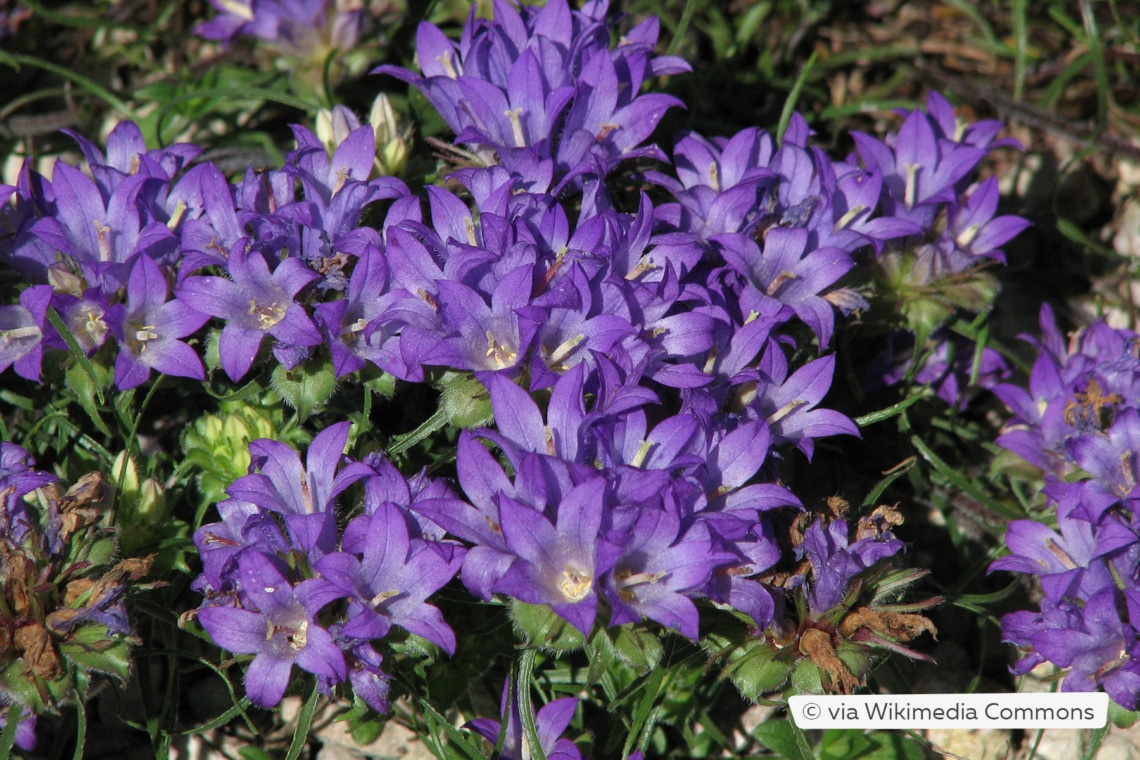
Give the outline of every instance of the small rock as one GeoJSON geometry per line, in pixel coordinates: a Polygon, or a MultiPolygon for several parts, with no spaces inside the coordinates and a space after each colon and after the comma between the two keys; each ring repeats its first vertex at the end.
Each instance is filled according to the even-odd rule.
{"type": "Polygon", "coordinates": [[[972,760],[1002,760],[1012,754],[1012,732],[1005,729],[928,729],[925,736],[936,750],[948,753],[972,760]]]}

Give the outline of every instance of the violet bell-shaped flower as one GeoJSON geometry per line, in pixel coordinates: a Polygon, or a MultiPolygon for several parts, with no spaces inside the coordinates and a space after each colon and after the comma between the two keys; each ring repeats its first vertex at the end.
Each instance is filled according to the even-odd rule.
{"type": "Polygon", "coordinates": [[[206,607],[198,610],[198,620],[218,645],[234,653],[255,655],[246,672],[246,692],[253,704],[268,708],[278,704],[285,692],[294,665],[332,683],[342,683],[348,675],[344,655],[329,633],[317,623],[314,616],[320,608],[307,600],[300,587],[294,589],[286,577],[283,567],[277,558],[253,550],[242,553],[238,559],[238,570],[244,597],[250,608],[206,607]]]}
{"type": "MultiPolygon", "coordinates": [[[[468,722],[464,727],[476,732],[497,747],[499,735],[503,732],[503,741],[499,757],[503,760],[526,760],[533,755],[521,718],[517,693],[512,693],[510,680],[504,684],[501,706],[502,722],[487,718],[480,718],[468,722]]],[[[535,716],[536,732],[542,749],[549,760],[581,760],[581,754],[576,745],[569,739],[559,738],[572,720],[578,701],[574,696],[553,700],[537,710],[535,716]]],[[[529,688],[529,684],[524,684],[522,688],[529,688]]]]}
{"type": "Polygon", "coordinates": [[[509,497],[499,496],[499,507],[502,533],[507,547],[516,558],[508,570],[492,587],[496,591],[531,604],[549,604],[557,614],[588,637],[595,620],[598,600],[598,579],[613,567],[621,550],[600,535],[609,499],[605,496],[609,486],[605,478],[597,477],[575,487],[558,503],[556,520],[553,525],[542,513],[509,497]]]}
{"type": "Polygon", "coordinates": [[[50,285],[34,285],[21,292],[19,305],[0,306],[0,374],[11,366],[18,375],[34,382],[39,382],[45,339],[49,334],[47,314],[52,298],[52,289],[50,285]]]}
{"type": "Polygon", "coordinates": [[[424,601],[457,574],[463,561],[465,550],[453,544],[443,546],[410,537],[403,511],[390,503],[384,503],[370,515],[355,518],[367,524],[361,528],[364,536],[352,553],[341,551],[325,555],[313,565],[318,577],[301,582],[298,588],[319,601],[321,606],[336,599],[348,599],[346,622],[338,628],[338,634],[364,641],[383,638],[394,624],[435,644],[448,653],[453,655],[456,645],[455,635],[438,609],[424,601]]]}
{"type": "Polygon", "coordinates": [[[365,464],[351,461],[341,467],[350,424],[342,422],[326,428],[314,438],[308,449],[304,468],[296,451],[284,443],[267,439],[259,439],[249,444],[251,459],[250,474],[236,480],[227,491],[232,497],[282,515],[293,543],[313,560],[336,549],[336,497],[352,484],[376,473],[365,464]]]}
{"type": "Polygon", "coordinates": [[[289,257],[279,262],[271,273],[263,254],[245,250],[245,241],[239,241],[229,258],[227,269],[231,279],[215,276],[195,276],[185,279],[174,293],[178,299],[200,312],[227,321],[222,331],[219,349],[221,364],[230,378],[236,382],[248,372],[266,335],[270,335],[286,346],[311,347],[323,342],[320,332],[296,297],[304,288],[320,278],[299,259],[289,257]]]}
{"type": "Polygon", "coordinates": [[[823,613],[841,603],[852,581],[861,573],[879,561],[895,555],[904,550],[904,544],[888,531],[876,537],[866,537],[849,544],[847,523],[840,517],[825,527],[821,519],[816,519],[804,534],[803,550],[811,563],[813,578],[808,594],[811,611],[817,614],[823,613]]]}
{"type": "Polygon", "coordinates": [[[115,383],[120,390],[133,388],[145,382],[153,369],[168,375],[204,380],[204,370],[200,359],[193,349],[180,339],[194,334],[210,317],[176,299],[167,302],[169,286],[157,264],[147,256],[139,256],[132,267],[127,284],[127,303],[113,306],[107,317],[120,345],[115,368],[115,383]]]}

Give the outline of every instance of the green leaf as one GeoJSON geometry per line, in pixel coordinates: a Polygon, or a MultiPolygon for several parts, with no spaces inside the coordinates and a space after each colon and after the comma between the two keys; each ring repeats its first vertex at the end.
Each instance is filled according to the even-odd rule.
{"type": "Polygon", "coordinates": [[[880,731],[868,736],[871,748],[863,754],[857,756],[859,760],[922,760],[927,756],[923,745],[910,736],[896,732],[880,731]]]}
{"type": "Polygon", "coordinates": [[[15,705],[11,705],[5,710],[6,722],[3,731],[0,731],[0,757],[9,757],[16,736],[16,732],[22,717],[22,710],[15,705]]]}
{"type": "Polygon", "coordinates": [[[535,760],[546,760],[546,754],[539,738],[531,692],[531,684],[537,649],[529,648],[523,652],[519,662],[517,685],[517,700],[519,712],[525,735],[525,740],[535,760]]]}
{"type": "Polygon", "coordinates": [[[805,752],[797,738],[794,729],[789,720],[769,720],[762,723],[752,731],[752,736],[763,745],[786,760],[815,760],[810,752],[805,752]]]}
{"type": "Polygon", "coordinates": [[[127,119],[136,120],[137,116],[126,102],[120,99],[111,91],[92,80],[66,67],[49,60],[21,53],[6,52],[3,59],[6,64],[20,63],[49,71],[77,85],[82,89],[103,100],[127,119]]]}
{"type": "Polygon", "coordinates": [[[889,407],[859,417],[854,420],[857,425],[861,428],[889,419],[896,416],[920,400],[929,396],[925,387],[917,393],[889,407]]]}
{"type": "Polygon", "coordinates": [[[85,747],[87,721],[85,707],[87,691],[87,680],[85,675],[81,673],[77,675],[80,696],[75,701],[76,717],[76,745],[72,760],[83,760],[85,747]]]}
{"type": "Polygon", "coordinates": [[[782,142],[783,136],[790,122],[801,93],[818,59],[818,53],[813,51],[807,62],[805,63],[784,104],[777,128],[777,141],[782,142]]]}
{"type": "MultiPolygon", "coordinates": [[[[617,627],[613,642],[614,653],[628,665],[636,670],[640,675],[658,666],[662,657],[663,647],[659,635],[634,624],[628,624],[617,627]]],[[[607,635],[612,635],[615,629],[605,629],[607,635]]]]}
{"type": "Polygon", "coordinates": [[[1092,734],[1089,736],[1088,743],[1085,747],[1083,758],[1085,760],[1095,760],[1106,737],[1111,723],[1106,723],[1103,727],[1093,730],[1092,734]]]}
{"type": "Polygon", "coordinates": [[[296,760],[304,749],[307,742],[309,731],[319,695],[316,679],[313,679],[307,696],[298,714],[293,737],[286,756],[286,760],[296,760]]]}
{"type": "Polygon", "coordinates": [[[589,685],[599,683],[605,676],[611,672],[611,666],[616,656],[613,639],[608,628],[598,627],[587,643],[585,651],[590,665],[586,681],[589,685]]]}
{"type": "Polygon", "coordinates": [[[963,475],[955,471],[915,434],[911,439],[912,444],[923,458],[933,466],[935,470],[954,486],[988,509],[1000,516],[1011,519],[1021,518],[1025,516],[1022,511],[999,501],[988,494],[980,487],[963,475]]]}
{"type": "Polygon", "coordinates": [[[83,669],[115,676],[124,682],[128,680],[130,667],[130,641],[123,639],[108,639],[108,632],[105,626],[84,626],[74,630],[69,639],[58,646],[61,654],[83,669]]]}
{"type": "Polygon", "coordinates": [[[1015,580],[1002,589],[985,594],[964,594],[950,600],[953,605],[978,613],[983,613],[988,606],[1007,598],[1022,586],[1021,582],[1015,580]]]}
{"type": "Polygon", "coordinates": [[[821,760],[853,760],[864,757],[867,750],[873,745],[861,729],[828,729],[824,733],[820,743],[819,754],[821,760]]]}
{"type": "Polygon", "coordinates": [[[297,410],[297,415],[300,420],[306,419],[314,410],[322,405],[331,397],[336,385],[335,372],[331,360],[310,360],[288,371],[281,365],[276,366],[271,376],[271,386],[286,402],[297,410]]]}
{"type": "Polygon", "coordinates": [[[583,648],[586,638],[573,626],[555,613],[549,605],[534,605],[512,599],[511,614],[516,632],[521,636],[527,646],[538,647],[555,652],[565,652],[583,648]]]}
{"type": "Polygon", "coordinates": [[[425,719],[431,732],[432,741],[439,745],[439,737],[446,734],[450,742],[447,749],[453,751],[449,753],[444,752],[441,745],[437,756],[442,757],[449,756],[458,756],[452,747],[457,747],[463,751],[470,760],[482,760],[485,756],[470,740],[465,734],[454,726],[425,699],[421,697],[417,702],[423,710],[425,719]]]}
{"type": "Polygon", "coordinates": [[[245,746],[238,750],[239,756],[244,760],[272,760],[272,756],[264,749],[252,746],[245,746]]]}
{"type": "MultiPolygon", "coordinates": [[[[75,395],[78,402],[101,433],[109,437],[113,434],[100,416],[99,406],[102,395],[102,387],[105,383],[105,369],[101,372],[95,369],[89,374],[86,367],[77,361],[65,371],[65,382],[67,386],[75,395]],[[92,375],[98,376],[103,375],[99,380],[93,380],[92,375]]],[[[88,363],[87,368],[96,366],[88,363]]]]}
{"type": "Polygon", "coordinates": [[[800,659],[796,664],[792,672],[792,681],[802,694],[824,694],[823,675],[821,670],[812,660],[800,659]]]}
{"type": "Polygon", "coordinates": [[[118,548],[116,537],[112,534],[92,542],[86,552],[84,559],[92,565],[97,566],[108,564],[115,555],[118,548]]]}
{"type": "Polygon", "coordinates": [[[14,660],[0,671],[0,690],[11,697],[13,701],[26,706],[34,712],[39,713],[46,711],[47,707],[33,679],[26,676],[26,667],[23,660],[14,660]]]}
{"type": "Polygon", "coordinates": [[[776,652],[764,642],[759,642],[747,647],[741,648],[730,657],[730,663],[724,670],[723,675],[729,678],[744,698],[754,702],[758,700],[765,694],[771,693],[781,688],[788,680],[791,674],[791,664],[776,658],[776,652]]]}
{"type": "Polygon", "coordinates": [[[634,711],[629,735],[623,749],[622,758],[628,758],[634,747],[644,752],[652,736],[660,710],[658,703],[660,697],[665,691],[669,682],[676,671],[665,668],[654,668],[647,676],[643,687],[643,695],[634,711]]]}
{"type": "Polygon", "coordinates": [[[1127,710],[1115,702],[1110,700],[1109,702],[1108,715],[1109,721],[1118,728],[1125,729],[1129,728],[1136,723],[1140,716],[1140,712],[1127,710]]]}

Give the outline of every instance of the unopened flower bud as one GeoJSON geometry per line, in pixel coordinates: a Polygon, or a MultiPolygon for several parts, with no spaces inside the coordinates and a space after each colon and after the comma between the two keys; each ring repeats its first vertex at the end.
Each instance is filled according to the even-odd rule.
{"type": "Polygon", "coordinates": [[[336,147],[346,140],[352,131],[360,127],[361,123],[355,114],[345,106],[339,104],[330,109],[320,109],[317,115],[315,127],[317,136],[325,146],[330,156],[335,152],[336,147]]]}
{"type": "Polygon", "coordinates": [[[386,94],[382,93],[376,97],[372,107],[369,120],[375,134],[378,155],[377,162],[379,171],[385,175],[400,175],[406,166],[409,151],[407,135],[401,128],[399,121],[386,94]]]}
{"type": "Polygon", "coordinates": [[[154,525],[166,516],[166,505],[165,494],[159,482],[153,478],[147,478],[140,486],[135,509],[135,517],[137,522],[142,525],[154,525]]]}

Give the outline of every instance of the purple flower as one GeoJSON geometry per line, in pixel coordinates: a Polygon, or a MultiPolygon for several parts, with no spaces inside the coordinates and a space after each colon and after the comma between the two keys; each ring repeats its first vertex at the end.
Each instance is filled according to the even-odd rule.
{"type": "Polygon", "coordinates": [[[904,544],[887,531],[876,537],[862,538],[848,545],[848,527],[844,519],[836,519],[824,528],[822,520],[818,519],[805,531],[803,549],[812,566],[813,578],[808,596],[812,612],[818,614],[823,613],[841,603],[852,581],[861,573],[881,560],[892,556],[903,550],[904,544]]]}
{"type": "Polygon", "coordinates": [[[323,679],[338,684],[347,678],[345,658],[328,631],[318,625],[313,616],[318,609],[306,609],[306,599],[299,589],[294,589],[286,578],[279,561],[257,551],[246,551],[237,559],[244,600],[242,609],[223,607],[206,607],[199,610],[198,619],[217,644],[231,652],[256,655],[246,672],[246,692],[252,702],[263,707],[273,707],[280,701],[288,685],[293,664],[323,679]]]}
{"type": "Polygon", "coordinates": [[[645,77],[690,70],[687,64],[673,57],[650,57],[658,35],[658,20],[650,18],[625,34],[616,50],[608,50],[609,32],[602,22],[609,3],[592,3],[581,11],[571,11],[563,0],[555,0],[541,9],[517,9],[508,3],[496,0],[493,20],[470,18],[459,43],[452,42],[437,27],[422,22],[417,32],[416,44],[422,76],[396,66],[382,66],[372,72],[393,75],[421,90],[463,143],[474,144],[489,163],[500,161],[508,170],[529,173],[553,160],[564,184],[583,174],[605,174],[625,158],[660,155],[655,146],[641,147],[669,107],[681,104],[675,98],[662,94],[640,94],[645,77]]]}
{"type": "Polygon", "coordinates": [[[323,604],[338,598],[349,599],[346,621],[339,629],[340,635],[362,640],[382,639],[393,624],[434,643],[450,654],[455,653],[456,637],[437,608],[424,601],[459,572],[465,551],[453,545],[441,546],[410,537],[403,512],[391,503],[385,503],[369,516],[355,518],[365,523],[363,541],[354,548],[354,553],[336,552],[324,556],[313,566],[319,577],[304,582],[297,588],[323,604]]]}
{"type": "Polygon", "coordinates": [[[296,54],[302,54],[315,51],[325,37],[331,46],[346,50],[353,47],[359,34],[363,10],[339,10],[329,19],[328,0],[210,0],[219,12],[214,19],[196,26],[193,32],[205,38],[228,43],[240,35],[250,36],[278,44],[285,51],[296,54]]]}
{"type": "Polygon", "coordinates": [[[834,326],[833,306],[820,293],[849,271],[854,265],[848,253],[837,247],[808,248],[809,233],[806,229],[797,227],[785,228],[771,229],[766,236],[762,252],[752,240],[745,241],[741,246],[723,247],[722,252],[728,265],[745,276],[751,287],[792,307],[797,315],[814,331],[822,348],[828,345],[834,326]]]}
{"type": "Polygon", "coordinates": [[[897,134],[893,136],[893,147],[859,131],[853,134],[859,154],[869,170],[881,172],[892,203],[887,212],[928,228],[933,219],[938,203],[953,202],[957,194],[955,185],[969,174],[986,153],[985,149],[940,138],[929,115],[915,109],[907,115],[897,134]]]}
{"type": "Polygon", "coordinates": [[[492,589],[531,604],[548,604],[562,617],[588,637],[597,609],[597,580],[613,566],[618,557],[619,549],[599,535],[606,507],[608,486],[604,478],[598,477],[576,486],[558,504],[556,521],[553,525],[542,513],[509,497],[502,496],[498,499],[502,533],[508,550],[517,557],[505,574],[492,589]]]}
{"type": "MultiPolygon", "coordinates": [[[[503,687],[501,710],[502,719],[506,724],[505,729],[501,722],[486,718],[471,720],[465,727],[478,733],[497,746],[499,734],[505,732],[499,757],[503,760],[523,760],[532,756],[533,751],[529,745],[522,724],[517,693],[512,695],[509,680],[503,687]]],[[[581,755],[575,744],[568,739],[558,738],[566,729],[573,717],[578,701],[575,697],[566,697],[549,702],[538,710],[535,716],[536,729],[541,748],[549,760],[581,760],[581,755]]]]}
{"type": "Polygon", "coordinates": [[[219,347],[222,366],[233,381],[240,380],[249,370],[265,336],[270,335],[287,346],[309,347],[322,343],[321,334],[302,306],[294,300],[299,292],[320,277],[298,259],[288,258],[281,261],[271,273],[262,254],[244,250],[244,243],[239,242],[228,260],[229,279],[216,276],[198,276],[187,278],[176,291],[176,297],[199,312],[226,320],[219,347]]]}
{"type": "Polygon", "coordinates": [[[24,448],[8,442],[0,442],[0,535],[5,536],[17,544],[22,543],[28,532],[29,526],[29,518],[24,497],[33,491],[57,480],[54,475],[34,470],[35,462],[24,448]]]}
{"type": "Polygon", "coordinates": [[[20,293],[20,305],[0,306],[0,373],[12,365],[17,374],[29,380],[39,381],[45,338],[48,334],[47,313],[52,296],[52,287],[45,285],[35,285],[27,288],[20,293]]]}
{"type": "Polygon", "coordinates": [[[808,362],[789,377],[787,363],[782,351],[778,345],[771,343],[760,363],[758,380],[754,389],[744,391],[741,400],[747,403],[747,414],[767,421],[775,440],[792,442],[810,458],[814,448],[813,439],[833,435],[859,435],[858,429],[850,419],[836,411],[816,408],[830,388],[835,362],[835,356],[825,356],[808,362]]]}
{"type": "Polygon", "coordinates": [[[941,243],[944,248],[966,256],[960,269],[964,269],[981,258],[991,258],[1004,263],[1004,255],[999,247],[1015,237],[1030,224],[1029,220],[1018,216],[1010,215],[995,217],[999,199],[998,181],[996,177],[990,177],[978,185],[964,202],[949,205],[945,237],[941,243]]]}
{"type": "Polygon", "coordinates": [[[191,347],[179,339],[194,334],[210,317],[178,300],[168,301],[168,282],[159,267],[148,256],[139,256],[132,267],[127,285],[127,303],[113,308],[108,317],[120,345],[115,371],[115,382],[120,391],[135,387],[148,380],[151,368],[168,375],[204,380],[204,370],[200,359],[191,347]]]}
{"type": "Polygon", "coordinates": [[[36,727],[37,715],[24,705],[12,704],[6,707],[0,715],[0,732],[6,727],[9,717],[15,710],[19,712],[19,723],[16,729],[15,746],[27,752],[34,750],[37,743],[36,727]]]}
{"type": "Polygon", "coordinates": [[[278,441],[259,439],[250,443],[251,473],[235,481],[227,491],[234,498],[283,515],[284,522],[295,545],[314,559],[336,549],[336,523],[335,498],[353,483],[375,473],[363,463],[351,462],[340,468],[351,423],[343,422],[328,427],[314,438],[308,449],[305,468],[294,449],[278,441]]]}
{"type": "Polygon", "coordinates": [[[736,556],[715,550],[707,528],[699,522],[682,533],[680,519],[670,512],[653,509],[643,509],[630,530],[630,538],[622,548],[622,554],[606,579],[605,590],[613,611],[609,625],[637,622],[645,616],[695,641],[698,637],[699,615],[697,608],[687,594],[695,592],[707,583],[715,567],[732,561],[736,556]]]}
{"type": "Polygon", "coordinates": [[[1130,710],[1136,709],[1140,691],[1140,667],[1136,658],[1140,651],[1134,628],[1140,620],[1140,597],[1134,590],[1125,592],[1128,622],[1122,620],[1118,607],[1120,591],[1111,587],[1094,593],[1082,607],[1067,601],[1055,604],[1048,599],[1043,600],[1040,613],[1018,612],[1005,616],[1002,622],[1005,640],[1027,649],[1026,655],[1013,667],[1014,673],[1023,673],[1046,659],[1063,668],[1070,668],[1062,685],[1062,691],[1089,692],[1101,685],[1114,701],[1130,710]]]}

